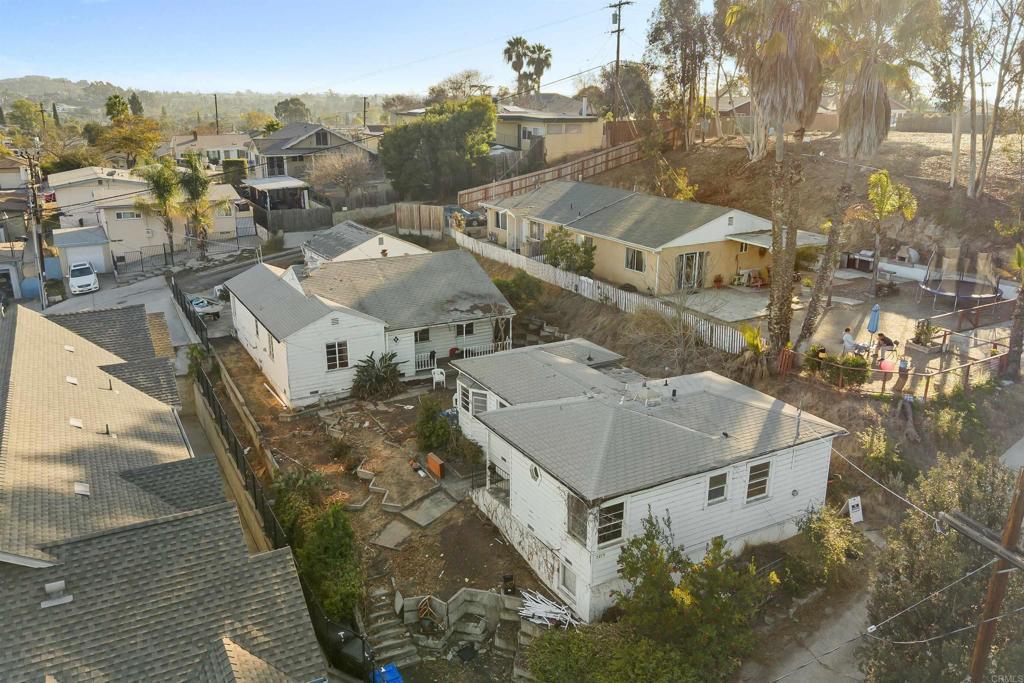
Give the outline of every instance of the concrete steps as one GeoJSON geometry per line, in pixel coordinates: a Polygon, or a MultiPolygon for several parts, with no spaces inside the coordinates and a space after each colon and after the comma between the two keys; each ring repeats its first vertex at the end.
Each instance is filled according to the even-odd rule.
{"type": "Polygon", "coordinates": [[[381,666],[391,663],[396,664],[399,668],[420,662],[417,649],[406,627],[394,610],[394,592],[390,585],[385,582],[370,589],[369,612],[365,626],[369,642],[374,651],[376,665],[381,666]]]}

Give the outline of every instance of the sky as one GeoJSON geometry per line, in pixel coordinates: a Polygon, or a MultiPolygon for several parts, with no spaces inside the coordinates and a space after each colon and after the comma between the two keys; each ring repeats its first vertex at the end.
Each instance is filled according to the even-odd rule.
{"type": "MultiPolygon", "coordinates": [[[[554,62],[543,79],[546,84],[615,60],[615,43],[608,0],[522,0],[512,3],[460,0],[426,2],[410,0],[281,2],[220,0],[52,0],[43,6],[27,0],[0,0],[0,15],[6,25],[28,29],[5,32],[0,47],[0,78],[33,75],[107,81],[123,87],[151,90],[297,92],[380,93],[419,92],[448,75],[464,68],[480,69],[493,85],[513,85],[513,73],[500,56],[506,39],[517,34],[551,48],[554,62]]],[[[623,11],[622,59],[638,59],[642,55],[647,22],[658,0],[637,0],[623,11]]],[[[570,78],[543,89],[567,93],[576,91],[570,78]]]]}

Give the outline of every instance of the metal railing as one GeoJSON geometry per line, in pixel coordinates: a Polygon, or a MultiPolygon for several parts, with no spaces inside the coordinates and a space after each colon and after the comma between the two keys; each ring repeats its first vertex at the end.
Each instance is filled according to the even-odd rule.
{"type": "Polygon", "coordinates": [[[172,295],[179,308],[207,351],[211,350],[207,326],[199,313],[194,310],[188,299],[188,295],[177,285],[176,281],[172,277],[171,282],[171,287],[172,295]]]}
{"type": "Polygon", "coordinates": [[[470,358],[482,356],[502,351],[506,351],[511,349],[511,340],[507,340],[500,342],[495,342],[487,344],[471,346],[459,349],[463,358],[470,358]]]}

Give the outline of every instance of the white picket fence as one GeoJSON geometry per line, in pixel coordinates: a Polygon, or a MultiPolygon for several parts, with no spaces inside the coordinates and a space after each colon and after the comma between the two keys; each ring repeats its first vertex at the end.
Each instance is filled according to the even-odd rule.
{"type": "Polygon", "coordinates": [[[747,347],[741,331],[726,324],[710,321],[692,313],[679,312],[671,306],[655,298],[634,292],[626,292],[610,284],[577,275],[534,260],[495,244],[475,239],[461,232],[445,230],[461,247],[486,258],[520,269],[539,279],[592,300],[615,306],[629,314],[646,308],[656,310],[667,315],[681,315],[684,323],[694,330],[705,344],[730,353],[740,353],[747,347]]]}

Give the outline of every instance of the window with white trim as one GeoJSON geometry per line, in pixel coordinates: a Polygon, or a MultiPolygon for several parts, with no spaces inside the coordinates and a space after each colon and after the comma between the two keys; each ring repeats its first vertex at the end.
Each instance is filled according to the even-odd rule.
{"type": "Polygon", "coordinates": [[[503,230],[507,230],[508,226],[508,214],[504,212],[497,212],[496,215],[497,223],[497,227],[503,230]]]}
{"type": "Polygon", "coordinates": [[[463,411],[468,412],[470,411],[470,391],[466,386],[460,385],[460,407],[463,411]]]}
{"type": "Polygon", "coordinates": [[[119,211],[115,212],[115,218],[118,220],[137,220],[142,218],[141,212],[135,211],[125,210],[127,211],[119,211]]]}
{"type": "Polygon", "coordinates": [[[613,505],[603,506],[599,509],[598,524],[598,546],[615,542],[621,540],[623,536],[624,510],[624,502],[612,504],[613,505]]]}
{"type": "Polygon", "coordinates": [[[326,344],[326,354],[327,370],[332,371],[347,368],[349,364],[348,361],[348,354],[347,341],[341,341],[339,342],[330,342],[326,344]]]}
{"type": "Polygon", "coordinates": [[[576,597],[577,579],[576,573],[563,561],[560,565],[559,578],[559,588],[563,593],[571,602],[575,602],[576,597]]]}
{"type": "Polygon", "coordinates": [[[474,391],[476,390],[470,392],[471,406],[472,410],[471,411],[474,416],[487,410],[487,393],[483,391],[474,391]]]}
{"type": "Polygon", "coordinates": [[[545,234],[545,229],[543,224],[535,221],[530,221],[529,226],[529,233],[531,238],[540,241],[544,240],[545,234]]]}
{"type": "Polygon", "coordinates": [[[425,329],[416,330],[414,334],[414,342],[419,343],[430,342],[430,328],[423,328],[425,329]]]}
{"type": "Polygon", "coordinates": [[[460,323],[456,325],[456,337],[461,337],[470,336],[474,334],[474,323],[470,322],[471,323],[460,323]]]}
{"type": "Polygon", "coordinates": [[[747,253],[749,249],[749,245],[745,242],[741,242],[739,248],[739,253],[747,253]]]}
{"type": "Polygon", "coordinates": [[[567,492],[567,530],[570,536],[586,546],[587,528],[587,507],[584,501],[571,492],[567,492]]]}
{"type": "Polygon", "coordinates": [[[708,479],[707,498],[708,505],[726,500],[727,492],[728,475],[725,472],[713,475],[708,479]]]}
{"type": "Polygon", "coordinates": [[[639,250],[627,247],[626,249],[625,266],[627,269],[639,272],[644,272],[645,267],[644,260],[644,253],[639,250]]]}
{"type": "Polygon", "coordinates": [[[749,501],[767,497],[771,462],[769,461],[749,466],[746,500],[749,501]]]}

